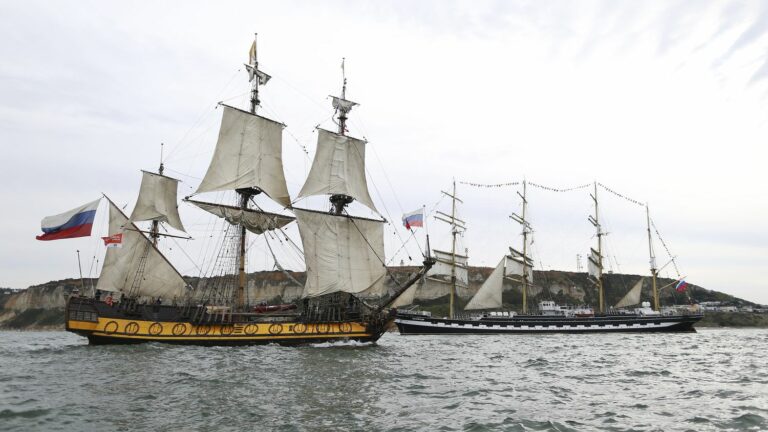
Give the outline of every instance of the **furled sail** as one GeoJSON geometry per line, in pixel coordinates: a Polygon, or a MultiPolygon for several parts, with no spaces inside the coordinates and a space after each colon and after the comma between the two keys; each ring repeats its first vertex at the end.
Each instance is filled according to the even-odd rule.
{"type": "Polygon", "coordinates": [[[307,272],[307,277],[303,297],[312,297],[337,292],[343,292],[373,296],[382,296],[387,292],[383,282],[386,270],[382,262],[384,258],[383,221],[344,216],[337,216],[322,212],[294,208],[303,245],[307,272]]]}
{"type": "Polygon", "coordinates": [[[107,249],[102,270],[97,285],[98,290],[127,293],[131,291],[133,286],[139,286],[136,294],[140,296],[159,297],[166,299],[181,299],[186,292],[186,283],[180,274],[154,246],[122,212],[115,204],[110,201],[109,214],[109,236],[112,237],[122,233],[120,247],[107,249]],[[136,282],[136,277],[142,279],[136,282]]]}
{"type": "Polygon", "coordinates": [[[505,273],[505,261],[508,257],[504,257],[499,263],[488,278],[482,285],[475,295],[466,306],[464,310],[471,310],[501,308],[502,304],[502,292],[503,280],[505,273]]]}
{"type": "Polygon", "coordinates": [[[282,131],[285,125],[257,115],[224,105],[224,111],[216,149],[208,169],[196,193],[229,190],[252,187],[260,189],[272,199],[286,207],[291,205],[284,174],[282,159],[282,131]]]}
{"type": "Polygon", "coordinates": [[[359,105],[355,102],[351,101],[338,97],[334,96],[330,96],[332,99],[332,106],[336,109],[343,110],[341,111],[347,112],[351,110],[354,106],[359,105]]]}
{"type": "Polygon", "coordinates": [[[158,174],[142,171],[143,175],[138,199],[130,218],[132,222],[145,221],[156,221],[163,222],[180,231],[185,231],[178,213],[177,200],[177,196],[178,180],[158,174]]]}
{"type": "Polygon", "coordinates": [[[635,305],[640,303],[641,293],[643,282],[643,278],[641,278],[626,295],[617,303],[615,307],[620,308],[635,305]]]}
{"type": "Polygon", "coordinates": [[[590,255],[588,258],[588,274],[596,279],[600,278],[602,274],[602,258],[600,254],[594,249],[590,249],[590,255]]]}
{"type": "Polygon", "coordinates": [[[529,257],[524,255],[520,252],[510,247],[509,249],[511,254],[507,258],[505,276],[516,276],[521,277],[525,273],[529,284],[533,282],[533,260],[529,257]]]}
{"type": "Polygon", "coordinates": [[[307,179],[297,198],[301,198],[316,195],[329,194],[333,195],[338,194],[350,196],[354,198],[371,209],[377,211],[373,203],[368,190],[365,172],[365,148],[366,142],[361,140],[320,129],[318,129],[318,138],[317,151],[307,179]]]}
{"type": "Polygon", "coordinates": [[[224,219],[231,224],[236,225],[242,225],[250,231],[256,234],[261,234],[267,231],[277,229],[282,227],[293,221],[295,218],[288,216],[258,210],[246,209],[230,206],[187,199],[186,201],[208,212],[224,219]]]}
{"type": "Polygon", "coordinates": [[[468,258],[467,256],[437,250],[433,250],[433,255],[436,261],[435,265],[428,271],[426,275],[428,279],[440,282],[451,283],[450,277],[452,272],[453,262],[456,264],[455,273],[457,285],[466,287],[468,284],[468,268],[467,264],[468,258]]]}

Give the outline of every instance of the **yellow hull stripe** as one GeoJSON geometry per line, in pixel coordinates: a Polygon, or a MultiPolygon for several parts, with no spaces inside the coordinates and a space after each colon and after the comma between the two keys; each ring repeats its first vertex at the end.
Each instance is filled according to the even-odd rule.
{"type": "Polygon", "coordinates": [[[224,341],[306,339],[364,338],[372,336],[361,323],[353,322],[309,324],[294,322],[270,323],[209,324],[194,324],[186,322],[157,322],[142,320],[115,319],[99,317],[97,322],[67,320],[67,329],[96,336],[124,339],[166,341],[172,340],[185,341],[224,341]]]}

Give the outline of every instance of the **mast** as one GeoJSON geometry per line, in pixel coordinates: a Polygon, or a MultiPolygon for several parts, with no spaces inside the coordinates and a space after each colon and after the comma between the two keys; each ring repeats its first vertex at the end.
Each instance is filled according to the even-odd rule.
{"type": "MultiPolygon", "coordinates": [[[[239,253],[238,284],[236,298],[236,310],[242,310],[245,306],[246,276],[245,266],[246,262],[246,251],[247,231],[245,223],[239,223],[239,253]]],[[[256,115],[257,109],[260,105],[259,94],[259,86],[262,82],[261,76],[258,76],[257,41],[257,33],[254,33],[254,40],[249,55],[249,63],[253,71],[257,73],[257,77],[251,74],[251,86],[250,113],[256,115]]],[[[255,187],[237,188],[236,192],[239,196],[240,200],[239,205],[244,212],[248,210],[248,202],[251,197],[260,194],[261,190],[255,187]]],[[[266,85],[266,80],[262,83],[266,85]]]]}
{"type": "Polygon", "coordinates": [[[456,216],[456,183],[454,178],[453,182],[452,209],[451,217],[453,222],[452,227],[452,239],[451,272],[451,284],[449,308],[449,316],[452,320],[454,317],[454,306],[456,291],[456,239],[458,232],[455,224],[456,216]]]}
{"type": "Polygon", "coordinates": [[[652,278],[652,289],[654,305],[654,311],[660,311],[660,305],[657,284],[657,277],[658,271],[656,267],[656,259],[655,254],[653,248],[651,231],[650,227],[650,223],[649,208],[648,203],[645,204],[646,212],[647,230],[649,250],[650,263],[650,267],[652,278]]]}
{"type": "Polygon", "coordinates": [[[521,224],[523,229],[522,233],[523,237],[522,260],[522,277],[521,281],[522,293],[522,313],[524,314],[528,312],[527,301],[527,292],[531,281],[528,280],[528,259],[527,255],[528,235],[530,231],[526,218],[527,208],[527,200],[526,196],[527,186],[527,182],[523,179],[523,193],[516,192],[522,200],[522,213],[520,216],[513,214],[511,218],[521,224]]]}
{"type": "MultiPolygon", "coordinates": [[[[154,246],[156,247],[158,246],[159,230],[159,220],[153,220],[151,224],[150,237],[154,246]]],[[[158,174],[162,176],[164,171],[163,156],[163,149],[164,143],[160,143],[161,151],[160,163],[158,171],[158,174]]]]}
{"type": "MultiPolygon", "coordinates": [[[[345,136],[346,130],[346,122],[348,118],[348,114],[357,103],[350,101],[346,99],[346,90],[347,80],[345,74],[345,58],[342,58],[341,68],[342,70],[342,88],[340,97],[333,97],[333,107],[338,111],[338,135],[345,136]]],[[[355,200],[352,196],[344,194],[332,194],[329,199],[332,207],[331,214],[340,215],[348,205],[355,200]]]]}
{"type": "Polygon", "coordinates": [[[596,268],[596,272],[595,277],[598,290],[599,310],[600,314],[605,312],[604,297],[604,289],[602,277],[602,238],[603,234],[599,221],[599,208],[597,194],[597,181],[594,184],[594,192],[591,196],[594,202],[594,207],[595,211],[594,216],[589,217],[590,222],[595,226],[597,239],[598,240],[597,251],[592,251],[597,253],[597,257],[591,256],[595,254],[591,254],[590,259],[596,268]]]}
{"type": "MultiPolygon", "coordinates": [[[[251,114],[255,114],[257,108],[260,104],[259,95],[259,87],[261,79],[253,79],[253,76],[251,76],[251,87],[250,110],[251,114]]],[[[251,48],[249,58],[249,62],[254,71],[258,71],[257,48],[257,33],[254,33],[254,41],[251,48]]]]}

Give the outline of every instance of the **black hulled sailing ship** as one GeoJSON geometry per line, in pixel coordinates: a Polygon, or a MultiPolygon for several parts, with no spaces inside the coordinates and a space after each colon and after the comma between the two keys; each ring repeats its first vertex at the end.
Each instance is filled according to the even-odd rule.
{"type": "MultiPolygon", "coordinates": [[[[401,334],[508,334],[531,333],[594,333],[617,332],[682,332],[695,331],[693,325],[701,319],[702,315],[696,311],[663,311],[660,306],[657,279],[658,272],[650,228],[650,217],[645,204],[650,259],[653,306],[648,302],[643,302],[641,307],[632,309],[626,307],[639,304],[644,277],[640,279],[613,308],[606,308],[603,279],[603,250],[602,239],[605,234],[600,225],[596,183],[593,195],[595,213],[588,218],[594,227],[597,241],[596,249],[592,248],[588,260],[588,275],[598,293],[598,311],[589,306],[566,307],[557,305],[554,301],[540,301],[536,310],[529,311],[528,292],[533,285],[533,261],[529,253],[531,226],[526,217],[527,206],[526,189],[527,183],[522,181],[522,194],[518,193],[522,201],[522,213],[510,217],[521,226],[523,245],[520,251],[511,247],[468,303],[464,313],[456,313],[454,307],[457,284],[461,284],[461,272],[466,272],[466,256],[463,262],[455,254],[445,263],[456,266],[450,272],[449,317],[434,317],[429,313],[399,308],[395,322],[401,334]],[[515,311],[503,310],[502,293],[505,279],[520,285],[522,296],[521,314],[515,311]]],[[[456,251],[456,233],[464,229],[464,222],[456,218],[456,198],[455,183],[453,194],[444,193],[453,199],[452,215],[442,214],[442,220],[451,224],[453,236],[453,250],[456,251]]],[[[397,301],[396,306],[403,306],[412,302],[420,285],[414,285],[397,301]]]]}
{"type": "Polygon", "coordinates": [[[129,218],[109,199],[109,236],[117,239],[121,247],[108,249],[94,295],[73,295],[66,304],[66,330],[87,337],[91,344],[158,342],[201,345],[298,344],[339,340],[376,341],[395,318],[388,306],[412,284],[419,280],[431,266],[430,259],[414,276],[390,293],[385,286],[383,225],[386,221],[348,215],[346,207],[356,200],[376,212],[367,187],[365,173],[365,141],[347,136],[345,123],[354,103],[346,99],[346,77],[339,97],[332,97],[338,116],[338,132],[319,130],[316,154],[308,177],[298,196],[330,195],[330,212],[291,207],[282,164],[282,132],[285,125],[257,114],[260,87],[271,78],[258,68],[255,40],[247,67],[251,84],[250,111],[224,105],[220,133],[210,165],[196,193],[184,200],[224,220],[229,224],[215,265],[222,271],[191,287],[157,247],[161,223],[184,232],[177,208],[177,180],[164,176],[162,162],[158,173],[144,172],[138,202],[129,218]],[[298,223],[307,275],[302,296],[293,303],[272,305],[248,298],[246,266],[247,236],[278,230],[293,222],[298,223]],[[233,205],[198,200],[197,193],[235,191],[237,199],[233,205]],[[265,196],[296,215],[266,211],[256,203],[256,196],[265,196]],[[151,229],[143,232],[135,223],[151,221],[151,229]]]}

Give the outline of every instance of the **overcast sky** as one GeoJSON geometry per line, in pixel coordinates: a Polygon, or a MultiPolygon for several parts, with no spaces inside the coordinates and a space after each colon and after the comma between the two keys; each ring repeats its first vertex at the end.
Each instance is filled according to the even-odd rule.
{"type": "MultiPolygon", "coordinates": [[[[399,250],[407,235],[399,226],[400,215],[424,205],[449,211],[449,202],[439,196],[454,180],[493,184],[523,180],[562,189],[597,181],[632,199],[650,203],[652,218],[688,282],[768,304],[768,175],[765,171],[768,104],[768,3],[763,1],[597,1],[207,2],[71,2],[0,2],[0,169],[3,234],[0,246],[0,286],[20,287],[77,275],[76,249],[82,250],[84,274],[96,274],[92,263],[104,253],[97,235],[105,235],[105,211],[99,218],[92,238],[39,243],[40,219],[96,199],[103,192],[130,211],[140,184],[140,169],[157,169],[160,141],[165,143],[167,174],[181,179],[180,197],[195,191],[212,154],[221,114],[217,101],[246,107],[248,85],[243,66],[254,31],[259,33],[259,66],[274,78],[262,91],[262,114],[288,124],[284,137],[285,168],[292,197],[299,191],[315,151],[315,125],[332,128],[329,95],[340,92],[340,58],[347,57],[348,97],[361,104],[351,112],[350,134],[368,139],[369,181],[376,206],[391,223],[385,231],[390,262],[418,263],[418,249],[414,240],[399,250]]],[[[534,252],[538,268],[576,270],[578,253],[584,255],[595,241],[586,216],[592,211],[588,190],[558,193],[529,187],[530,216],[535,232],[534,252]]],[[[506,216],[520,210],[515,187],[477,188],[459,183],[460,212],[468,227],[463,239],[473,265],[495,266],[508,246],[520,246],[519,230],[506,216]]],[[[648,273],[644,209],[600,188],[601,218],[605,221],[612,271],[648,273]]],[[[202,212],[181,203],[182,217],[195,241],[166,241],[163,246],[182,273],[197,276],[210,255],[210,238],[219,228],[202,212]]],[[[249,259],[251,271],[272,267],[258,240],[249,259]]],[[[437,221],[428,220],[435,245],[448,245],[437,221]]],[[[655,241],[660,265],[668,262],[662,245],[655,241]]],[[[324,201],[319,198],[300,204],[322,209],[324,201]]],[[[300,260],[286,255],[286,267],[299,268],[300,260]]],[[[661,274],[677,276],[670,265],[661,274]]],[[[350,211],[369,216],[359,205],[350,211]]]]}

